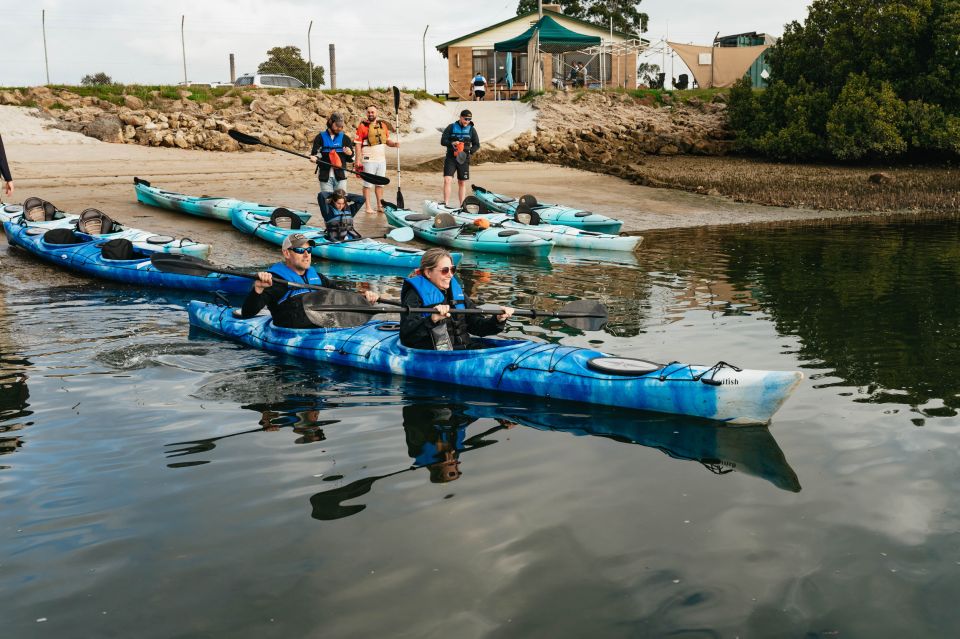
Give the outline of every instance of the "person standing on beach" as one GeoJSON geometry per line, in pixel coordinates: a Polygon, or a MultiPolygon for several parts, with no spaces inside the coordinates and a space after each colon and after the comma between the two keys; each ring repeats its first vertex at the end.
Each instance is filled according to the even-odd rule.
{"type": "Polygon", "coordinates": [[[13,179],[6,156],[3,144],[2,137],[0,137],[0,177],[4,182],[4,195],[10,197],[14,191],[14,186],[13,179]]]}
{"type": "Polygon", "coordinates": [[[475,99],[479,101],[483,101],[486,90],[486,78],[478,71],[472,80],[472,89],[475,99]]]}
{"type": "MultiPolygon", "coordinates": [[[[359,158],[355,165],[356,170],[380,176],[386,176],[386,147],[396,148],[400,145],[399,141],[389,139],[389,129],[387,123],[378,119],[378,108],[374,105],[369,105],[366,112],[366,120],[359,124],[354,140],[355,150],[354,157],[359,158]]],[[[375,185],[363,181],[363,195],[366,201],[365,212],[369,213],[382,212],[383,185],[375,185]],[[371,189],[375,194],[375,199],[371,200],[371,189]],[[371,203],[376,205],[373,209],[371,203]]]]}
{"type": "Polygon", "coordinates": [[[441,143],[446,149],[443,172],[443,204],[448,202],[454,174],[458,179],[458,195],[457,206],[459,207],[466,195],[467,183],[469,179],[470,157],[480,149],[479,138],[472,121],[472,111],[465,109],[461,111],[459,119],[446,127],[441,136],[441,143]]]}
{"type": "Polygon", "coordinates": [[[340,113],[335,112],[327,119],[327,129],[316,136],[313,142],[310,154],[310,160],[317,163],[317,170],[320,183],[320,194],[317,201],[325,195],[339,189],[347,191],[347,178],[343,168],[346,163],[353,162],[353,145],[351,140],[344,132],[344,119],[340,113]]]}

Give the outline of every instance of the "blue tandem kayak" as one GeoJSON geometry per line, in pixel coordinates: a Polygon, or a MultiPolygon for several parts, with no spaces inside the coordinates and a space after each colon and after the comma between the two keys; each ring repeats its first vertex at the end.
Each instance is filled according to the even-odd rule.
{"type": "Polygon", "coordinates": [[[722,362],[710,367],[677,363],[662,365],[609,355],[589,349],[521,340],[485,338],[480,341],[486,348],[461,351],[432,351],[407,348],[400,343],[397,322],[375,321],[347,328],[289,329],[275,326],[269,316],[262,315],[248,319],[235,318],[231,307],[191,301],[188,310],[191,325],[254,347],[330,364],[490,390],[624,408],[693,416],[737,424],[766,424],[803,378],[803,373],[738,369],[722,362]]]}
{"type": "MultiPolygon", "coordinates": [[[[161,272],[152,265],[149,251],[135,251],[136,258],[119,260],[104,258],[102,250],[105,241],[94,236],[77,233],[77,237],[84,241],[73,244],[55,244],[46,242],[44,238],[48,230],[5,221],[2,226],[10,244],[21,248],[41,259],[71,271],[96,278],[136,285],[209,292],[219,291],[230,294],[246,294],[251,288],[251,279],[212,273],[205,276],[184,275],[161,272]]],[[[182,256],[189,261],[192,256],[182,256]]]]}

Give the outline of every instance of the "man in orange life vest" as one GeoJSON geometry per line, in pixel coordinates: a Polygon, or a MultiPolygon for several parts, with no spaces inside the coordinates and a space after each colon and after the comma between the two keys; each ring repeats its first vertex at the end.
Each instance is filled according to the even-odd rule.
{"type": "MultiPolygon", "coordinates": [[[[378,108],[374,105],[369,105],[366,112],[366,120],[359,124],[354,140],[356,161],[355,166],[356,170],[380,176],[386,176],[386,147],[397,148],[400,144],[398,140],[390,140],[388,124],[378,119],[378,108]]],[[[365,213],[382,212],[383,185],[375,185],[363,181],[363,195],[366,201],[365,213]],[[375,192],[375,199],[370,198],[375,192]]]]}

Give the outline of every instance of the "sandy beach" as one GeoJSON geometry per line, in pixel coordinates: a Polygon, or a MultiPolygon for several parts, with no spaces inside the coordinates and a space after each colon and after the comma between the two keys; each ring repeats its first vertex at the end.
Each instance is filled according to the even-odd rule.
{"type": "MultiPolygon", "coordinates": [[[[0,127],[15,179],[14,203],[33,195],[51,201],[64,210],[77,213],[88,207],[98,208],[123,223],[165,234],[184,236],[214,245],[212,259],[221,263],[250,264],[267,262],[274,257],[275,248],[240,235],[229,226],[140,205],[135,199],[132,182],[135,175],[159,187],[194,195],[225,196],[308,210],[318,215],[316,178],[308,161],[277,151],[227,153],[104,143],[75,133],[48,128],[50,121],[35,116],[36,109],[0,106],[0,127]]],[[[851,214],[741,204],[722,198],[633,185],[619,178],[551,165],[525,162],[500,164],[484,163],[472,168],[471,182],[495,191],[516,196],[531,192],[544,202],[559,202],[623,219],[625,232],[680,227],[845,217],[851,214]]],[[[399,180],[407,207],[418,211],[424,199],[440,199],[441,175],[404,169],[399,180]]],[[[429,131],[410,143],[410,157],[401,157],[401,168],[430,154],[429,131]]],[[[380,235],[388,228],[382,216],[360,215],[357,225],[365,235],[380,235]]],[[[388,153],[390,185],[385,188],[385,199],[395,200],[397,189],[394,153],[388,153]]],[[[349,189],[359,191],[359,179],[352,178],[349,189]]],[[[443,151],[436,143],[437,157],[443,151]]]]}

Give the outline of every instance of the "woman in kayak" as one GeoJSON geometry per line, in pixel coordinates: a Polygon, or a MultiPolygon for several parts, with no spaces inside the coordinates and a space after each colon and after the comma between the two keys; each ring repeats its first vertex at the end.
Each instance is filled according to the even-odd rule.
{"type": "Polygon", "coordinates": [[[400,324],[400,340],[403,345],[412,348],[431,350],[463,350],[477,347],[471,335],[484,336],[493,335],[502,331],[513,312],[513,308],[503,307],[500,315],[478,315],[450,314],[451,308],[474,308],[475,304],[466,296],[460,284],[454,276],[456,270],[449,252],[441,248],[430,248],[422,255],[420,267],[409,278],[405,279],[401,291],[401,298],[403,306],[422,307],[434,307],[434,313],[402,313],[400,324]]]}
{"type": "MultiPolygon", "coordinates": [[[[272,266],[266,271],[257,273],[257,278],[241,309],[241,317],[248,318],[255,316],[266,306],[272,315],[274,325],[287,328],[317,328],[309,319],[303,307],[301,296],[312,291],[304,288],[294,288],[273,281],[274,275],[287,281],[314,285],[343,290],[343,288],[319,273],[311,266],[311,249],[316,243],[301,233],[296,233],[286,237],[281,246],[283,261],[272,266]]],[[[370,303],[374,303],[380,298],[375,292],[367,291],[363,294],[370,303]]]]}
{"type": "Polygon", "coordinates": [[[325,236],[328,240],[335,241],[358,239],[362,237],[360,233],[354,229],[354,216],[364,204],[364,197],[348,194],[343,189],[337,189],[326,197],[322,193],[318,199],[325,224],[325,236]]]}

